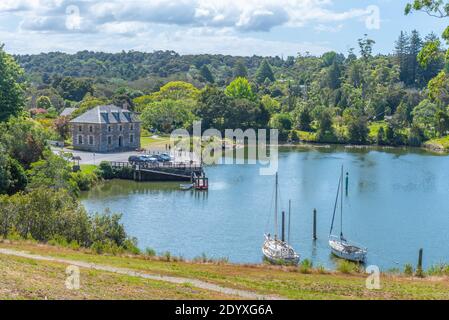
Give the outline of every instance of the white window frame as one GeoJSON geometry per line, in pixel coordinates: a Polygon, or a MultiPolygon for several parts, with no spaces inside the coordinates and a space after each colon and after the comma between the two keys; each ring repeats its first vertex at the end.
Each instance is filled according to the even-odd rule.
{"type": "Polygon", "coordinates": [[[93,135],[89,135],[88,138],[88,145],[92,146],[95,145],[95,137],[93,135]],[[92,143],[90,143],[91,139],[92,137],[92,143]]]}
{"type": "Polygon", "coordinates": [[[78,145],[83,145],[84,143],[84,136],[79,134],[77,137],[77,141],[76,141],[78,145]],[[81,139],[81,144],[80,142],[81,139]]]}
{"type": "Polygon", "coordinates": [[[112,135],[108,135],[107,138],[107,142],[108,146],[112,146],[113,144],[113,137],[112,135]],[[110,144],[109,142],[110,140],[110,144]]]}
{"type": "Polygon", "coordinates": [[[94,128],[93,125],[89,125],[89,133],[93,133],[94,132],[94,128]]]}

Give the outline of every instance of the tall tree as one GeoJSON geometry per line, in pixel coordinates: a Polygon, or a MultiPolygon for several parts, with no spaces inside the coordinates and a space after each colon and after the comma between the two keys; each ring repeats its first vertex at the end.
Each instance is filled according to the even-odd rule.
{"type": "Polygon", "coordinates": [[[259,68],[256,73],[256,80],[258,84],[263,84],[267,79],[272,82],[275,81],[275,77],[271,67],[267,60],[265,59],[264,59],[259,67],[259,68]]]}
{"type": "Polygon", "coordinates": [[[409,47],[408,52],[408,66],[409,72],[408,70],[409,75],[408,84],[412,85],[417,83],[419,74],[421,70],[417,59],[420,51],[421,51],[423,42],[417,30],[413,30],[410,39],[409,47]]]}
{"type": "Polygon", "coordinates": [[[243,60],[239,59],[235,64],[233,70],[233,77],[236,78],[240,77],[244,78],[248,78],[248,71],[243,61],[243,60]]]}
{"type": "Polygon", "coordinates": [[[408,79],[408,63],[407,65],[408,60],[407,53],[408,53],[409,39],[408,35],[403,31],[402,30],[398,39],[395,44],[395,55],[400,68],[400,79],[402,82],[407,83],[408,79]]]}
{"type": "Polygon", "coordinates": [[[252,101],[256,101],[256,96],[253,92],[251,86],[249,82],[246,78],[242,78],[240,77],[231,82],[230,85],[226,88],[225,92],[227,96],[232,97],[238,99],[247,99],[252,101]]]}
{"type": "Polygon", "coordinates": [[[371,57],[372,56],[373,46],[376,42],[370,38],[369,39],[367,33],[366,35],[365,33],[364,38],[359,39],[358,41],[360,49],[360,53],[361,55],[365,60],[371,57]]]}
{"type": "Polygon", "coordinates": [[[0,122],[6,120],[11,116],[16,116],[21,112],[24,105],[24,99],[23,94],[24,90],[23,85],[19,83],[19,78],[23,75],[23,71],[12,57],[4,51],[4,45],[0,45],[0,122]]]}
{"type": "Polygon", "coordinates": [[[201,76],[209,83],[213,84],[215,81],[215,80],[210,70],[207,65],[203,65],[200,69],[201,76]]]}

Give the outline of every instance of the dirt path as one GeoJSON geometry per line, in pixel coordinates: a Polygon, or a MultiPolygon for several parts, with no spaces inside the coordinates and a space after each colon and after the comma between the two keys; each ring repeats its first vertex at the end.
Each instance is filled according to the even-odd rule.
{"type": "Polygon", "coordinates": [[[249,291],[228,288],[195,279],[184,278],[180,277],[166,276],[154,274],[150,274],[138,272],[128,269],[90,263],[81,261],[64,259],[46,256],[31,254],[25,252],[0,248],[0,254],[30,259],[34,260],[60,263],[75,266],[86,269],[91,269],[108,272],[158,281],[162,281],[177,284],[190,284],[198,288],[211,291],[218,292],[223,294],[236,296],[244,299],[259,300],[279,300],[284,298],[278,296],[264,295],[259,294],[249,291]]]}

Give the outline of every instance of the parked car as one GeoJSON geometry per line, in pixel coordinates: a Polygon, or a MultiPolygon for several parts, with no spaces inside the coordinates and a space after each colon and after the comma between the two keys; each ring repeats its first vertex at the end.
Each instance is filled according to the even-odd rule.
{"type": "Polygon", "coordinates": [[[139,158],[139,162],[144,163],[156,163],[160,160],[157,157],[153,156],[143,155],[145,156],[140,156],[139,158]]]}
{"type": "Polygon", "coordinates": [[[170,155],[166,154],[162,154],[158,156],[160,157],[159,158],[161,162],[168,162],[172,161],[172,157],[170,155]]]}
{"type": "Polygon", "coordinates": [[[140,157],[138,156],[131,156],[128,158],[128,162],[132,164],[135,164],[140,162],[140,157]]]}

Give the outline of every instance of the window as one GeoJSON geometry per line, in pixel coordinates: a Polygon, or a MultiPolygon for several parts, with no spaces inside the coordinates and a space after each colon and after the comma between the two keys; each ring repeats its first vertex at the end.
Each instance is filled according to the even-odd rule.
{"type": "Polygon", "coordinates": [[[130,126],[130,131],[133,131],[134,130],[134,126],[132,123],[130,126]]]}
{"type": "Polygon", "coordinates": [[[110,125],[108,125],[108,132],[112,132],[112,126],[110,125]]]}
{"type": "Polygon", "coordinates": [[[82,128],[81,124],[78,128],[78,131],[81,132],[82,132],[82,128]]]}
{"type": "Polygon", "coordinates": [[[83,137],[84,136],[80,135],[78,137],[78,144],[81,145],[83,144],[83,137]]]}
{"type": "Polygon", "coordinates": [[[130,136],[130,142],[131,144],[134,143],[134,136],[132,133],[130,136]]]}
{"type": "Polygon", "coordinates": [[[121,125],[119,125],[119,130],[120,132],[123,131],[123,126],[121,125]]]}
{"type": "Polygon", "coordinates": [[[108,145],[112,145],[112,136],[108,136],[107,141],[108,141],[108,145]]]}
{"type": "Polygon", "coordinates": [[[94,137],[93,136],[89,136],[89,145],[93,145],[94,143],[94,137]]]}
{"type": "Polygon", "coordinates": [[[93,131],[93,126],[89,126],[89,132],[92,133],[93,131]]]}

